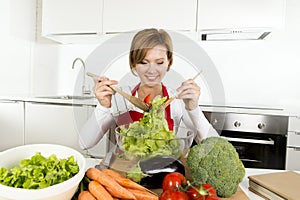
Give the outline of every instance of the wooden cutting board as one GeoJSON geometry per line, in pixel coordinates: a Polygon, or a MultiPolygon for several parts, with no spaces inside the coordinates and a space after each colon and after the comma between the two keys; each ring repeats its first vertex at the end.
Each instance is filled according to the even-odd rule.
{"type": "MultiPolygon", "coordinates": [[[[110,167],[110,168],[115,170],[124,175],[126,175],[126,172],[130,170],[133,165],[137,163],[137,161],[130,161],[118,158],[116,155],[113,155],[111,160],[110,167]]],[[[220,198],[223,200],[249,200],[249,199],[242,189],[239,187],[236,193],[229,198],[220,198]]],[[[160,195],[162,191],[162,189],[157,189],[152,191],[156,193],[156,194],[160,195]]],[[[189,173],[190,172],[186,171],[187,176],[186,176],[189,180],[189,173]]],[[[185,164],[185,160],[183,159],[182,161],[184,165],[185,164]]]]}
{"type": "Polygon", "coordinates": [[[226,200],[250,200],[241,188],[239,187],[236,193],[230,197],[228,198],[220,198],[223,200],[223,199],[226,200]]]}

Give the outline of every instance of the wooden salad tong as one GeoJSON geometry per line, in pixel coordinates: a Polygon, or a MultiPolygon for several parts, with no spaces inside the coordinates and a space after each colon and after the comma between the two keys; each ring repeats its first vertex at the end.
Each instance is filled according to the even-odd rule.
{"type": "MultiPolygon", "coordinates": [[[[127,93],[123,91],[119,88],[113,85],[109,85],[110,88],[121,95],[125,98],[135,106],[146,112],[148,112],[150,108],[150,106],[146,103],[140,99],[127,93]]],[[[100,77],[90,72],[86,72],[87,76],[89,76],[93,78],[98,78],[100,77]]]]}

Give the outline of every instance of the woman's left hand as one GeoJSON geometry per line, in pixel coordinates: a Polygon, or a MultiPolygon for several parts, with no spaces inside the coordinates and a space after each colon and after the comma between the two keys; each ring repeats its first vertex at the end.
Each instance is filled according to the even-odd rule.
{"type": "Polygon", "coordinates": [[[179,94],[177,98],[182,99],[184,100],[185,106],[187,110],[192,110],[196,108],[197,108],[199,99],[201,92],[201,90],[199,86],[195,83],[193,79],[189,79],[185,81],[184,81],[178,89],[177,87],[177,92],[179,92],[179,94]]]}

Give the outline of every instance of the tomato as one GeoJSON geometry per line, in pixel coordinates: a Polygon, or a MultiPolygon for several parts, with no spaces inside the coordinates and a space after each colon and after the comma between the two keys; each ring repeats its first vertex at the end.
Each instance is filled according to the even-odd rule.
{"type": "Polygon", "coordinates": [[[192,186],[194,187],[189,187],[186,193],[187,193],[190,199],[193,200],[203,200],[205,199],[205,195],[201,195],[200,193],[200,189],[202,189],[198,186],[192,186]]]}
{"type": "Polygon", "coordinates": [[[216,190],[209,184],[202,184],[202,186],[192,186],[188,188],[187,193],[190,199],[193,200],[219,200],[218,196],[217,198],[216,190]]]}
{"type": "Polygon", "coordinates": [[[202,184],[202,187],[207,191],[209,196],[217,196],[216,190],[215,189],[212,185],[208,184],[202,184]]]}
{"type": "Polygon", "coordinates": [[[149,94],[144,98],[144,102],[149,105],[151,105],[151,101],[150,100],[151,94],[149,94]]]}
{"type": "Polygon", "coordinates": [[[159,200],[190,200],[187,194],[183,192],[176,190],[167,190],[163,192],[160,197],[159,200]]]}
{"type": "Polygon", "coordinates": [[[173,190],[178,188],[183,185],[186,185],[187,181],[183,174],[182,174],[178,172],[172,172],[168,174],[164,177],[162,184],[163,191],[173,189],[173,190]]]}

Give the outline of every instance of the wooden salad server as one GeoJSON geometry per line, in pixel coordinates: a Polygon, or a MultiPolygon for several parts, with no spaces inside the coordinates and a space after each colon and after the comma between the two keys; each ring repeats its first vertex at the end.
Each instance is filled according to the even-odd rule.
{"type": "MultiPolygon", "coordinates": [[[[135,106],[146,112],[148,112],[150,108],[150,106],[146,103],[140,99],[127,93],[123,91],[119,88],[113,85],[110,85],[108,86],[116,92],[123,96],[125,98],[135,106]]],[[[86,74],[91,77],[93,78],[97,78],[100,77],[90,72],[87,72],[86,74]]]]}

